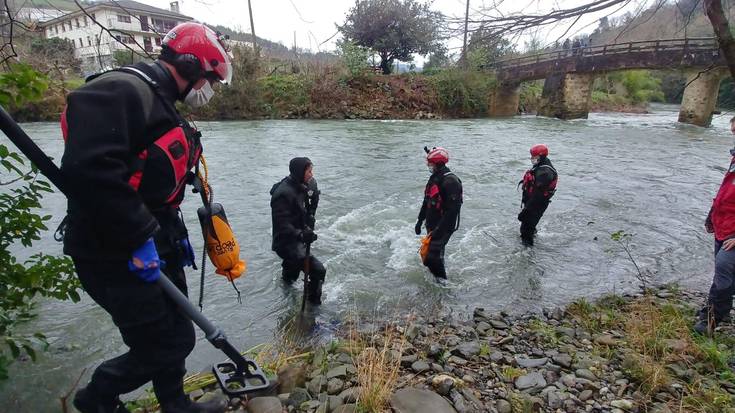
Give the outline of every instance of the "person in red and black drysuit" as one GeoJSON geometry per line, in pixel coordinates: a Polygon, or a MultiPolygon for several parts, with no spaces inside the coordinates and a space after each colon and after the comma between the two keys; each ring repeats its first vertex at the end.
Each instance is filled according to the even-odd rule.
{"type": "Polygon", "coordinates": [[[449,160],[449,155],[447,149],[436,147],[431,150],[424,148],[427,152],[426,159],[431,175],[425,187],[424,198],[415,227],[415,234],[420,235],[425,220],[426,231],[431,237],[428,253],[423,263],[437,279],[447,279],[444,260],[445,247],[453,233],[459,228],[461,206],[463,201],[461,180],[445,165],[449,160]]]}
{"type": "Polygon", "coordinates": [[[523,244],[527,246],[533,246],[537,225],[547,208],[556,189],[558,178],[557,172],[548,158],[548,147],[543,144],[538,144],[531,147],[530,152],[533,167],[525,172],[523,179],[519,184],[522,188],[522,209],[518,216],[518,220],[521,221],[520,233],[523,244]]]}
{"type": "Polygon", "coordinates": [[[163,273],[186,295],[187,287],[183,266],[193,265],[194,255],[178,208],[201,153],[200,134],[183,119],[174,106],[177,100],[194,107],[206,104],[214,93],[212,82],[231,82],[232,66],[222,38],[202,23],[182,23],[165,35],[160,59],[151,64],[141,63],[101,74],[89,79],[85,85],[69,94],[61,127],[66,141],[61,170],[70,187],[64,234],[64,252],[72,257],[79,278],[86,292],[110,314],[129,351],[98,365],[88,385],[75,394],[73,404],[82,413],[128,412],[117,397],[151,382],[163,413],[198,412],[222,412],[227,407],[224,399],[195,404],[184,393],[185,360],[195,345],[195,334],[192,322],[183,315],[155,282],[163,273]]]}
{"type": "MultiPolygon", "coordinates": [[[[733,297],[735,293],[735,148],[729,152],[732,156],[730,164],[715,198],[705,222],[706,232],[714,234],[715,242],[714,246],[715,264],[714,274],[706,306],[701,309],[698,315],[698,320],[694,327],[695,331],[701,334],[711,335],[718,324],[728,317],[733,305],[733,297]]],[[[735,116],[730,121],[731,132],[735,135],[735,116]]]]}

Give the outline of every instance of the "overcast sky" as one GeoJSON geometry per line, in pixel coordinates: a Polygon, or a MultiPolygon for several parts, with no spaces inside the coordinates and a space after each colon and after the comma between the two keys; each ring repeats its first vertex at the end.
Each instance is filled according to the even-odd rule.
{"type": "MultiPolygon", "coordinates": [[[[354,5],[354,0],[251,0],[253,11],[256,34],[260,37],[276,42],[280,42],[289,47],[293,45],[295,31],[297,46],[315,51],[319,47],[323,50],[329,51],[334,49],[334,42],[339,35],[327,41],[337,30],[335,25],[343,22],[348,11],[354,5]]],[[[220,24],[246,32],[251,31],[246,0],[179,0],[181,12],[198,20],[216,24],[220,24]]],[[[503,2],[504,13],[516,12],[535,13],[541,11],[547,11],[559,5],[566,8],[585,3],[590,0],[516,0],[503,2]]],[[[434,0],[432,8],[450,16],[464,16],[465,0],[434,0]]],[[[580,20],[570,34],[591,23],[583,32],[591,32],[596,26],[595,21],[602,15],[598,14],[580,20]]],[[[542,40],[556,38],[564,32],[564,28],[556,26],[551,33],[545,32],[538,34],[542,40]]],[[[155,6],[168,9],[170,0],[136,0],[155,6]]],[[[493,4],[492,0],[470,0],[470,8],[479,10],[485,4],[493,4]]],[[[619,14],[633,9],[648,0],[634,0],[619,14]]],[[[461,38],[449,43],[455,47],[461,45],[461,38]]],[[[523,47],[523,40],[519,39],[519,46],[523,47]]]]}

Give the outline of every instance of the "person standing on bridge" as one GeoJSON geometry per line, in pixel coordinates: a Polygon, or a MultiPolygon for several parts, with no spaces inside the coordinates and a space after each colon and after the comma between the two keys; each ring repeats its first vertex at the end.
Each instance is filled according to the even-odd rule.
{"type": "MultiPolygon", "coordinates": [[[[715,240],[714,246],[715,266],[714,274],[706,305],[700,310],[694,330],[700,334],[711,335],[717,325],[723,321],[729,314],[733,305],[733,296],[735,292],[735,148],[730,150],[731,160],[728,170],[725,175],[705,221],[705,228],[708,233],[713,233],[715,240]]],[[[735,116],[730,121],[730,127],[731,133],[735,134],[735,116]]]]}
{"type": "Polygon", "coordinates": [[[543,144],[537,144],[530,148],[532,168],[526,171],[523,178],[519,183],[522,189],[521,211],[518,215],[518,220],[521,221],[520,233],[523,244],[527,246],[533,246],[536,227],[548,206],[555,192],[558,179],[557,172],[548,158],[549,151],[547,146],[543,144]]]}
{"type": "Polygon", "coordinates": [[[427,164],[431,174],[425,188],[424,198],[415,227],[415,234],[420,235],[425,220],[427,233],[430,238],[427,255],[423,259],[423,263],[437,279],[446,280],[447,276],[444,261],[445,247],[453,233],[458,229],[460,220],[460,211],[463,201],[461,180],[445,165],[449,160],[448,150],[440,147],[436,147],[430,150],[425,146],[427,164]]]}
{"type": "MultiPolygon", "coordinates": [[[[307,255],[307,245],[317,240],[317,235],[314,231],[315,215],[318,204],[320,193],[313,175],[313,166],[311,160],[306,157],[296,157],[289,162],[289,170],[290,174],[274,185],[270,191],[271,196],[272,222],[273,231],[272,238],[272,249],[282,260],[282,276],[284,281],[289,284],[297,280],[301,271],[305,271],[305,266],[307,255]]],[[[326,273],[324,265],[315,257],[309,253],[309,267],[306,296],[308,301],[314,305],[321,305],[322,287],[326,273]]]]}

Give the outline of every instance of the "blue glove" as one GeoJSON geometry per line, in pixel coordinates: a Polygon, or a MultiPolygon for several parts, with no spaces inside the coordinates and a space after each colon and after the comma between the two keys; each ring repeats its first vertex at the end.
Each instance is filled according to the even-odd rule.
{"type": "Polygon", "coordinates": [[[162,263],[159,257],[153,238],[149,238],[145,243],[133,252],[131,260],[129,262],[129,270],[137,275],[141,279],[146,282],[152,283],[157,281],[161,274],[160,269],[162,263]]]}
{"type": "Polygon", "coordinates": [[[181,262],[182,267],[195,267],[195,256],[193,248],[190,243],[188,237],[178,240],[179,247],[182,253],[181,262]]]}

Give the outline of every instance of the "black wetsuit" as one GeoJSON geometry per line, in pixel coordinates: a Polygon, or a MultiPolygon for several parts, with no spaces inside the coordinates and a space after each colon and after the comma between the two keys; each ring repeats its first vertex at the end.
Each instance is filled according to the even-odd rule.
{"type": "MultiPolygon", "coordinates": [[[[167,262],[163,272],[186,295],[187,289],[179,240],[187,236],[183,222],[179,216],[178,205],[183,197],[183,189],[169,200],[172,186],[184,182],[166,180],[161,172],[169,165],[167,155],[157,152],[154,143],[169,132],[185,131],[186,138],[176,142],[191,150],[201,150],[198,134],[176,113],[173,105],[178,95],[178,88],[170,73],[158,63],[148,64],[141,63],[134,66],[160,85],[159,94],[138,75],[124,71],[114,71],[100,75],[69,94],[63,125],[67,141],[61,163],[61,170],[69,186],[68,207],[64,237],[64,252],[72,257],[78,277],[87,293],[110,314],[129,350],[125,354],[104,362],[95,370],[86,391],[101,403],[108,403],[118,395],[130,392],[151,381],[158,400],[163,404],[182,399],[186,358],[194,348],[195,336],[192,322],[182,314],[157,284],[144,282],[128,269],[128,263],[134,250],[153,236],[160,257],[167,262]],[[136,184],[132,184],[136,171],[141,173],[136,184]],[[147,157],[143,162],[139,156],[145,149],[147,157]]],[[[183,169],[190,168],[190,163],[184,163],[183,169]]],[[[181,147],[172,148],[177,155],[181,147]]]]}
{"type": "MultiPolygon", "coordinates": [[[[284,280],[289,283],[296,281],[303,270],[306,256],[306,245],[301,238],[301,232],[308,229],[313,230],[319,194],[315,179],[311,179],[308,185],[303,183],[305,168],[310,161],[306,158],[295,158],[290,165],[291,174],[274,185],[270,192],[271,196],[272,222],[273,231],[272,248],[282,260],[282,275],[284,280]]],[[[312,304],[320,304],[322,288],[326,273],[325,267],[317,258],[310,254],[310,270],[307,297],[312,304]]]]}
{"type": "Polygon", "coordinates": [[[418,218],[419,223],[425,220],[426,230],[432,235],[427,256],[424,262],[434,276],[445,279],[447,278],[444,262],[444,255],[445,247],[454,232],[458,229],[462,202],[462,184],[460,179],[444,165],[437,167],[429,179],[425,188],[425,195],[418,218]]]}
{"type": "Polygon", "coordinates": [[[522,209],[518,216],[518,220],[521,221],[521,225],[520,232],[523,243],[530,246],[534,244],[534,236],[536,231],[536,227],[548,206],[552,197],[555,192],[558,175],[550,160],[546,157],[541,157],[538,163],[525,173],[524,178],[521,182],[523,191],[522,194],[522,209]]]}

